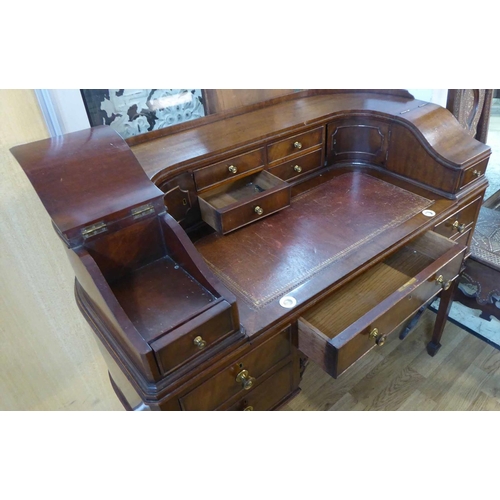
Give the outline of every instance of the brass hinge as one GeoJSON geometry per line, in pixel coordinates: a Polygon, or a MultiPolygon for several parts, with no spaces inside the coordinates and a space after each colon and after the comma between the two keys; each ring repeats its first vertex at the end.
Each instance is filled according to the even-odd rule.
{"type": "Polygon", "coordinates": [[[86,239],[88,238],[104,232],[108,230],[107,226],[105,222],[100,222],[84,228],[81,231],[83,238],[86,239]]]}
{"type": "Polygon", "coordinates": [[[155,213],[155,209],[153,205],[154,204],[147,204],[142,206],[134,208],[131,210],[131,214],[135,220],[136,219],[137,219],[153,213],[155,213]]]}

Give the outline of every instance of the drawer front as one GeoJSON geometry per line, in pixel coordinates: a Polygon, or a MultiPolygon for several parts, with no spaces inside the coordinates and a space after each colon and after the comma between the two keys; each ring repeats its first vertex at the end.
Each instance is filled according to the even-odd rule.
{"type": "Polygon", "coordinates": [[[228,411],[267,411],[272,409],[292,392],[293,388],[293,363],[290,363],[272,375],[261,384],[235,404],[230,407],[228,411]]]}
{"type": "Polygon", "coordinates": [[[469,247],[471,242],[472,234],[473,233],[472,228],[470,228],[466,230],[466,231],[459,234],[458,237],[454,238],[454,241],[461,244],[466,246],[469,247]]]}
{"type": "Polygon", "coordinates": [[[487,159],[474,166],[470,167],[464,171],[461,183],[460,188],[464,188],[469,184],[474,181],[485,175],[486,167],[487,169],[488,159],[487,159]]]}
{"type": "Polygon", "coordinates": [[[274,167],[270,169],[270,173],[283,180],[289,180],[321,167],[322,165],[322,150],[320,150],[298,157],[293,160],[274,167]]]}
{"type": "Polygon", "coordinates": [[[296,135],[272,144],[268,145],[267,150],[269,164],[283,159],[287,157],[317,146],[323,143],[323,127],[311,131],[296,135]]]}
{"type": "Polygon", "coordinates": [[[234,324],[231,307],[228,302],[222,301],[192,320],[150,344],[155,354],[160,371],[164,375],[191,359],[211,348],[215,343],[239,329],[238,325],[234,324]]]}
{"type": "Polygon", "coordinates": [[[460,210],[435,227],[434,231],[444,236],[455,240],[459,238],[461,234],[466,232],[474,223],[477,217],[481,204],[482,198],[478,198],[471,203],[460,210]]]}
{"type": "Polygon", "coordinates": [[[260,378],[269,370],[280,361],[290,355],[291,347],[290,330],[287,329],[244,356],[180,399],[182,408],[187,411],[203,411],[214,410],[239,393],[248,395],[260,385],[260,378]],[[247,390],[243,388],[243,382],[235,380],[243,370],[247,370],[248,376],[252,378],[252,386],[247,390]]]}
{"type": "MultiPolygon", "coordinates": [[[[385,341],[385,337],[420,309],[420,307],[441,291],[441,286],[436,280],[437,276],[442,276],[445,283],[456,279],[460,271],[465,251],[462,245],[457,245],[453,243],[453,247],[402,286],[372,309],[355,321],[343,331],[332,339],[328,338],[325,334],[317,329],[314,324],[301,317],[298,321],[299,337],[299,349],[316,362],[328,373],[336,378],[369,351],[377,345],[382,346],[385,341]]],[[[362,293],[359,300],[363,300],[362,293]]]]}
{"type": "MultiPolygon", "coordinates": [[[[437,272],[447,281],[456,279],[460,271],[463,253],[459,255],[446,265],[434,273],[425,281],[393,305],[384,313],[377,318],[368,320],[361,330],[349,341],[344,343],[340,336],[334,339],[332,343],[337,352],[337,358],[336,377],[341,374],[363,355],[377,345],[376,340],[369,335],[375,328],[379,331],[377,339],[389,334],[421,308],[427,302],[441,291],[441,287],[435,280],[437,272]]],[[[383,346],[383,340],[378,345],[383,346]]]]}
{"type": "Polygon", "coordinates": [[[264,149],[262,148],[231,158],[226,160],[194,171],[194,177],[198,192],[206,188],[227,180],[239,178],[243,174],[247,173],[252,170],[264,167],[265,162],[264,157],[264,149]]]}
{"type": "Polygon", "coordinates": [[[226,211],[220,212],[221,227],[222,233],[225,234],[255,221],[259,220],[280,210],[290,205],[290,187],[285,185],[282,189],[269,193],[233,209],[226,211]]]}

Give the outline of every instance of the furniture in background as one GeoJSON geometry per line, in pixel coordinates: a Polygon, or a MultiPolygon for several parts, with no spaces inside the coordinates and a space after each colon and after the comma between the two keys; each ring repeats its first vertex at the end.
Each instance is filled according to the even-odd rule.
{"type": "Polygon", "coordinates": [[[469,135],[486,144],[487,139],[490,117],[494,89],[448,89],[447,108],[456,118],[469,135]]]}
{"type": "Polygon", "coordinates": [[[459,302],[472,309],[481,309],[481,319],[491,320],[491,315],[500,321],[500,211],[498,206],[500,206],[499,193],[497,192],[481,207],[472,240],[471,247],[471,257],[467,260],[464,271],[461,277],[455,298],[459,302]]]}
{"type": "Polygon", "coordinates": [[[275,410],[299,391],[300,378],[309,357],[336,379],[373,348],[382,348],[389,334],[400,331],[420,309],[441,292],[441,305],[427,350],[432,356],[437,352],[458,277],[466,257],[487,183],[484,176],[491,150],[467,134],[447,109],[414,99],[407,91],[302,91],[123,140],[106,125],[11,149],[37,191],[65,247],[76,274],[75,293],[78,305],[97,336],[117,396],[127,409],[176,410],[275,410]]]}
{"type": "MultiPolygon", "coordinates": [[[[490,320],[492,316],[500,320],[500,191],[497,191],[484,202],[480,210],[477,223],[472,237],[470,258],[466,261],[464,270],[459,280],[454,299],[467,307],[481,310],[481,319],[490,320]]],[[[447,106],[467,132],[481,142],[486,143],[493,96],[496,91],[492,89],[460,89],[449,90],[447,106]]],[[[467,325],[460,325],[468,329],[467,325]]],[[[473,332],[479,336],[480,332],[473,332]]]]}

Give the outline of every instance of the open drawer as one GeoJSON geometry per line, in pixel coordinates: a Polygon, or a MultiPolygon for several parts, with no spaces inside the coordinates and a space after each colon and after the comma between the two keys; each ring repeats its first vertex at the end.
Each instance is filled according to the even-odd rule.
{"type": "Polygon", "coordinates": [[[299,349],[323,368],[327,373],[336,378],[375,346],[382,346],[385,342],[386,336],[414,314],[423,305],[443,289],[449,287],[452,281],[458,277],[466,249],[466,247],[429,231],[329,296],[311,309],[298,320],[299,340],[299,349]]]}
{"type": "Polygon", "coordinates": [[[213,189],[206,191],[199,195],[200,208],[203,220],[220,233],[225,234],[276,212],[290,205],[290,185],[266,171],[262,171],[232,182],[227,182],[213,189]]]}
{"type": "Polygon", "coordinates": [[[164,214],[157,217],[145,218],[117,231],[105,233],[86,243],[87,260],[100,271],[101,287],[107,294],[107,304],[122,311],[127,332],[148,346],[159,373],[164,377],[185,364],[207,356],[207,351],[216,352],[230,336],[240,337],[240,328],[236,302],[232,296],[221,294],[227,291],[211,280],[211,276],[185,251],[176,238],[178,226],[169,215],[164,214]]]}

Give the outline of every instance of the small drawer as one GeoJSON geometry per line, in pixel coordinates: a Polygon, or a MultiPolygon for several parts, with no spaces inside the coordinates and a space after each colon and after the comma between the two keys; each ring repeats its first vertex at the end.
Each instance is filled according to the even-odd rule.
{"type": "Polygon", "coordinates": [[[461,244],[465,246],[469,246],[471,242],[472,233],[472,229],[470,228],[466,230],[466,231],[459,234],[458,237],[454,238],[454,241],[461,244]]]}
{"type": "MultiPolygon", "coordinates": [[[[474,229],[470,228],[456,238],[453,240],[456,242],[467,247],[467,251],[465,255],[465,259],[467,259],[471,254],[471,246],[472,242],[473,230],[474,229]]],[[[465,260],[463,265],[464,266],[465,264],[465,260]]]]}
{"type": "Polygon", "coordinates": [[[279,362],[291,354],[291,345],[290,330],[286,329],[235,362],[196,388],[180,399],[181,407],[187,411],[203,411],[214,410],[239,393],[248,395],[260,385],[262,377],[279,362]]]}
{"type": "Polygon", "coordinates": [[[322,127],[301,134],[295,135],[283,140],[271,144],[267,146],[268,162],[269,164],[299,153],[322,144],[323,140],[323,127],[322,127]]]}
{"type": "Polygon", "coordinates": [[[228,182],[199,195],[200,210],[204,221],[220,233],[225,234],[257,220],[261,219],[278,211],[290,205],[290,185],[266,171],[262,171],[233,182],[228,182]]]}
{"type": "Polygon", "coordinates": [[[311,309],[298,320],[299,342],[299,350],[319,364],[327,373],[336,378],[360,358],[377,345],[382,346],[387,335],[418,311],[421,306],[449,285],[459,275],[466,248],[433,232],[428,232],[352,281],[311,309]]]}
{"type": "Polygon", "coordinates": [[[322,165],[322,151],[321,149],[309,154],[303,155],[292,160],[272,168],[269,172],[283,180],[290,180],[296,177],[321,167],[322,165]]]}
{"type": "Polygon", "coordinates": [[[467,169],[463,173],[462,180],[460,184],[460,189],[465,187],[472,182],[484,176],[488,163],[488,159],[487,159],[467,169]]]}
{"type": "Polygon", "coordinates": [[[160,371],[164,375],[214,346],[218,342],[230,334],[239,331],[239,325],[235,325],[230,304],[223,300],[211,308],[150,344],[155,354],[160,371]]]}
{"type": "Polygon", "coordinates": [[[264,154],[264,148],[255,150],[194,171],[194,176],[197,190],[201,191],[209,187],[228,180],[241,178],[242,174],[246,174],[250,171],[256,169],[263,168],[265,163],[264,154]]]}
{"type": "Polygon", "coordinates": [[[481,206],[481,202],[482,198],[478,198],[439,224],[434,229],[434,231],[448,238],[456,239],[470,228],[473,224],[477,217],[477,215],[481,206]]]}
{"type": "Polygon", "coordinates": [[[228,411],[267,411],[273,409],[281,401],[291,394],[293,387],[293,363],[290,363],[272,375],[261,384],[235,404],[230,407],[228,411]]]}

